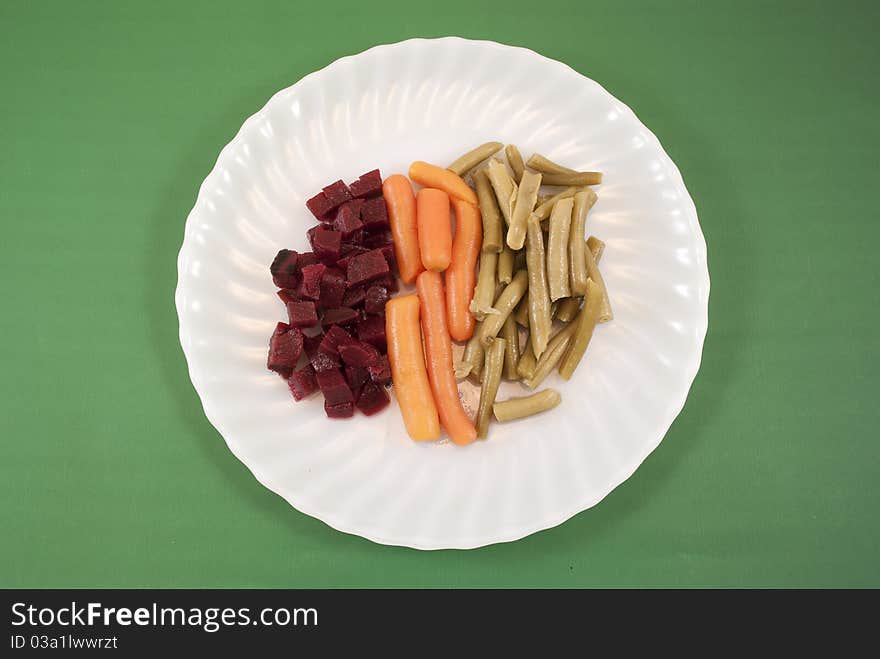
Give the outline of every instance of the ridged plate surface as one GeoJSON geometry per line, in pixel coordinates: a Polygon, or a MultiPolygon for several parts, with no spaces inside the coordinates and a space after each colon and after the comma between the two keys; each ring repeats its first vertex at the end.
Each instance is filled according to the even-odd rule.
{"type": "MultiPolygon", "coordinates": [[[[596,503],[629,476],[658,444],[683,405],[700,362],[707,321],[709,282],[705,245],[693,203],[674,164],[632,111],[594,82],[564,65],[525,49],[447,37],[381,46],[337,61],[280,92],[244,124],[204,182],[185,226],[176,296],[181,340],[192,380],[211,423],[258,480],[300,510],[340,530],[379,542],[422,548],[469,548],[518,538],[558,524],[596,503]],[[569,383],[554,376],[546,383],[559,389],[564,402],[548,415],[492,427],[491,438],[461,449],[448,442],[417,444],[408,439],[395,403],[382,414],[345,421],[327,420],[319,397],[295,405],[282,379],[266,370],[267,340],[276,322],[286,317],[267,270],[278,248],[307,249],[305,230],[314,223],[303,202],[336,178],[350,181],[375,166],[385,175],[405,170],[417,158],[445,165],[465,149],[489,139],[517,144],[526,156],[536,151],[574,168],[605,172],[587,230],[608,243],[602,263],[616,318],[598,328],[584,361],[569,383]]],[[[505,385],[501,395],[522,393],[518,385],[505,385]]],[[[466,389],[464,399],[472,407],[475,392],[466,389]]]]}

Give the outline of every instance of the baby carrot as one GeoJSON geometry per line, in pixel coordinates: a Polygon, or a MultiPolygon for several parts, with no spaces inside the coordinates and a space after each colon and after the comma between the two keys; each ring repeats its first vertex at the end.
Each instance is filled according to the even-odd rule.
{"type": "Polygon", "coordinates": [[[452,257],[450,265],[445,274],[446,298],[446,305],[450,336],[457,341],[466,341],[473,335],[475,320],[469,309],[469,304],[474,293],[475,283],[475,267],[481,248],[482,231],[480,212],[478,208],[455,197],[452,201],[456,219],[455,236],[452,245],[452,257]]]}
{"type": "Polygon", "coordinates": [[[415,182],[426,187],[436,188],[445,191],[450,195],[468,202],[476,206],[479,204],[475,193],[465,182],[462,178],[452,171],[421,161],[416,161],[410,166],[409,177],[415,182]]]}
{"type": "Polygon", "coordinates": [[[418,233],[418,239],[421,261],[425,269],[440,272],[450,266],[452,249],[452,232],[450,216],[450,204],[449,195],[442,190],[431,188],[423,188],[418,193],[416,198],[418,233]]]}
{"type": "Polygon", "coordinates": [[[396,258],[401,279],[405,284],[412,284],[418,275],[424,268],[422,264],[419,249],[416,214],[416,201],[411,185],[405,176],[396,174],[387,178],[383,184],[383,195],[388,211],[396,258]]]}
{"type": "Polygon", "coordinates": [[[390,299],[385,306],[385,318],[388,356],[396,395],[407,431],[412,439],[418,441],[433,440],[439,438],[440,430],[438,414],[428,380],[425,363],[419,324],[419,300],[415,294],[390,299]]]}
{"type": "Polygon", "coordinates": [[[462,407],[454,375],[453,366],[452,343],[448,332],[442,280],[440,274],[432,271],[425,271],[418,276],[416,284],[420,305],[420,318],[424,340],[428,377],[441,423],[454,443],[462,445],[473,442],[476,437],[476,429],[462,407]]]}

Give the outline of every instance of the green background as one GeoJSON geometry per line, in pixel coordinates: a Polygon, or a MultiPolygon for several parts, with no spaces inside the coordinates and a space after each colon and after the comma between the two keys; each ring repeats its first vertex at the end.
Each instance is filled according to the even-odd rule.
{"type": "Polygon", "coordinates": [[[502,586],[880,586],[880,443],[878,439],[878,217],[877,204],[879,5],[871,2],[505,2],[496,10],[471,2],[30,2],[0,1],[0,168],[2,376],[0,380],[0,585],[10,587],[125,586],[189,587],[502,586]],[[703,365],[682,413],[657,451],[601,504],[560,526],[516,542],[470,551],[425,552],[382,546],[340,533],[294,510],[255,481],[203,416],[179,346],[173,296],[184,220],[220,149],[274,92],[335,59],[379,43],[447,33],[524,45],[572,65],[635,109],[677,162],[696,203],[708,244],[712,291],[703,365]]]}

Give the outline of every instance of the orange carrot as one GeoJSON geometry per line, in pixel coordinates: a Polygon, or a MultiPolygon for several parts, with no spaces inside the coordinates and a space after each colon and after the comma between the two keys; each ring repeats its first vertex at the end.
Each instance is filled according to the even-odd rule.
{"type": "Polygon", "coordinates": [[[440,274],[432,271],[425,271],[418,276],[416,284],[420,305],[420,318],[425,347],[428,376],[441,423],[454,443],[462,445],[472,442],[476,437],[476,429],[461,405],[453,370],[452,344],[447,327],[443,286],[440,274]]]}
{"type": "Polygon", "coordinates": [[[425,269],[439,272],[445,270],[449,265],[451,259],[452,245],[452,232],[450,214],[450,202],[448,194],[441,190],[430,188],[423,188],[418,193],[416,199],[417,210],[418,240],[422,263],[425,269]]]}
{"type": "Polygon", "coordinates": [[[475,320],[469,309],[469,305],[474,293],[475,281],[475,268],[481,247],[482,239],[481,215],[478,208],[468,203],[455,198],[453,204],[456,220],[455,235],[452,246],[452,257],[450,265],[445,274],[446,303],[449,331],[452,338],[457,341],[468,341],[474,332],[475,320]]]}
{"type": "Polygon", "coordinates": [[[415,197],[410,183],[404,175],[396,174],[387,178],[383,184],[383,195],[387,207],[397,263],[401,279],[406,284],[412,284],[420,272],[424,269],[419,252],[415,197]]]}
{"type": "Polygon", "coordinates": [[[449,170],[421,161],[416,161],[410,166],[409,177],[415,182],[426,187],[430,187],[443,190],[452,196],[463,200],[477,206],[478,202],[477,196],[461,177],[449,170]]]}
{"type": "Polygon", "coordinates": [[[414,441],[436,440],[440,434],[439,418],[427,376],[419,324],[419,299],[415,294],[390,299],[385,305],[387,347],[395,393],[408,434],[414,441]]]}

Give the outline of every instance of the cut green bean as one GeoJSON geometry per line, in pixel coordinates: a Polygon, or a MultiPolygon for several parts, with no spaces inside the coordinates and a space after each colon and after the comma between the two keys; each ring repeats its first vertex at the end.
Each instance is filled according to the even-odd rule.
{"type": "Polygon", "coordinates": [[[460,176],[464,176],[468,172],[480,163],[496,153],[504,146],[499,142],[487,142],[462,155],[451,164],[447,169],[455,173],[460,176]]]}
{"type": "Polygon", "coordinates": [[[525,250],[515,250],[514,267],[514,271],[518,270],[523,269],[527,267],[525,250]]]}
{"type": "Polygon", "coordinates": [[[579,310],[582,299],[581,297],[570,297],[561,300],[557,311],[556,319],[562,322],[568,323],[576,317],[579,310]]]}
{"type": "Polygon", "coordinates": [[[484,347],[489,346],[489,341],[497,336],[504,322],[522,298],[529,286],[529,278],[527,272],[521,270],[514,275],[511,282],[505,288],[494,304],[497,314],[487,315],[483,321],[480,334],[484,347]]]}
{"type": "Polygon", "coordinates": [[[602,300],[601,289],[591,278],[588,282],[586,300],[573,324],[575,325],[574,333],[567,349],[559,365],[559,374],[566,380],[570,379],[581,360],[588,346],[598,319],[602,300]]]}
{"type": "Polygon", "coordinates": [[[605,243],[594,236],[590,236],[585,243],[592,253],[597,264],[598,264],[604,251],[605,243]]]}
{"type": "Polygon", "coordinates": [[[555,408],[561,401],[561,397],[556,390],[546,389],[530,395],[497,402],[493,405],[493,411],[497,420],[501,422],[509,421],[534,415],[555,408]]]}
{"type": "Polygon", "coordinates": [[[561,199],[572,197],[579,192],[582,188],[576,187],[570,187],[550,197],[537,206],[533,213],[541,221],[548,219],[552,211],[553,206],[561,199]]]}
{"type": "Polygon", "coordinates": [[[568,255],[570,263],[570,269],[569,273],[571,294],[581,296],[586,292],[586,285],[589,275],[586,264],[586,255],[587,247],[584,241],[586,217],[589,210],[596,201],[596,194],[590,190],[586,190],[577,193],[574,198],[574,202],[568,248],[568,255]]]}
{"type": "Polygon", "coordinates": [[[507,343],[504,355],[504,377],[511,380],[518,379],[516,371],[520,356],[519,331],[512,314],[504,322],[500,335],[507,343]]]}
{"type": "Polygon", "coordinates": [[[535,218],[531,218],[528,223],[527,258],[529,285],[529,316],[530,338],[535,357],[540,357],[547,345],[551,328],[550,307],[550,300],[547,281],[546,262],[543,235],[539,221],[535,218]]]}
{"type": "Polygon", "coordinates": [[[613,313],[611,309],[609,297],[605,283],[600,271],[590,250],[584,250],[586,266],[589,276],[589,280],[593,282],[599,287],[601,294],[601,302],[598,320],[600,322],[606,322],[613,319],[613,313]]]}
{"type": "Polygon", "coordinates": [[[602,172],[575,172],[577,173],[543,174],[543,184],[554,186],[580,186],[597,185],[602,183],[603,177],[602,172]]]}
{"type": "Polygon", "coordinates": [[[509,284],[513,276],[515,261],[515,254],[506,243],[504,245],[501,252],[498,257],[497,268],[497,278],[499,283],[504,284],[509,284]]]}
{"type": "Polygon", "coordinates": [[[532,349],[528,335],[517,367],[517,376],[522,380],[527,380],[534,376],[535,370],[537,366],[537,360],[532,349]]]}
{"type": "Polygon", "coordinates": [[[485,362],[483,372],[482,384],[475,423],[478,437],[482,438],[486,437],[493,406],[500,383],[504,364],[504,356],[507,342],[500,338],[495,338],[485,350],[485,362]]]}
{"type": "Polygon", "coordinates": [[[522,382],[530,389],[535,389],[552,371],[556,366],[564,354],[568,346],[575,328],[571,323],[557,332],[550,341],[544,353],[538,361],[532,375],[522,382]]]}
{"type": "Polygon", "coordinates": [[[528,159],[527,164],[529,167],[543,173],[552,174],[567,174],[578,173],[576,170],[563,166],[551,160],[540,154],[535,153],[528,159]]]}
{"type": "Polygon", "coordinates": [[[563,298],[563,299],[552,301],[550,308],[551,321],[556,319],[559,307],[562,301],[568,298],[563,298]]]}
{"type": "MultiPolygon", "coordinates": [[[[573,200],[567,197],[556,204],[551,214],[549,225],[549,236],[547,250],[547,274],[551,301],[569,297],[572,293],[569,280],[569,248],[572,219],[573,200]]],[[[584,249],[583,240],[579,239],[582,252],[584,249]]]]}
{"type": "Polygon", "coordinates": [[[474,375],[478,378],[482,372],[484,357],[484,349],[479,337],[481,324],[478,323],[471,338],[466,344],[461,361],[455,365],[455,375],[456,379],[462,379],[474,375]]]}
{"type": "Polygon", "coordinates": [[[525,242],[527,230],[527,223],[530,216],[535,207],[538,191],[541,186],[542,174],[528,171],[523,174],[521,183],[518,190],[512,215],[509,221],[506,237],[506,245],[515,250],[521,249],[525,242]]]}
{"type": "Polygon", "coordinates": [[[500,252],[504,241],[501,213],[495,194],[485,170],[475,172],[474,179],[482,221],[483,232],[481,252],[500,252]]]}
{"type": "Polygon", "coordinates": [[[518,305],[513,315],[516,323],[523,327],[528,328],[529,324],[528,317],[528,293],[527,291],[523,298],[518,305]]]}
{"type": "Polygon", "coordinates": [[[514,174],[514,180],[519,184],[523,175],[525,167],[521,153],[515,145],[510,144],[505,147],[505,153],[509,164],[514,174]]]}
{"type": "Polygon", "coordinates": [[[505,222],[509,225],[513,210],[513,206],[517,193],[517,185],[509,174],[505,165],[499,160],[493,158],[489,160],[487,174],[489,180],[495,193],[498,204],[505,222]]]}
{"type": "Polygon", "coordinates": [[[499,255],[494,252],[483,252],[479,264],[479,269],[473,297],[468,308],[477,320],[482,320],[488,315],[496,312],[492,305],[495,296],[496,278],[496,272],[499,255]]]}

